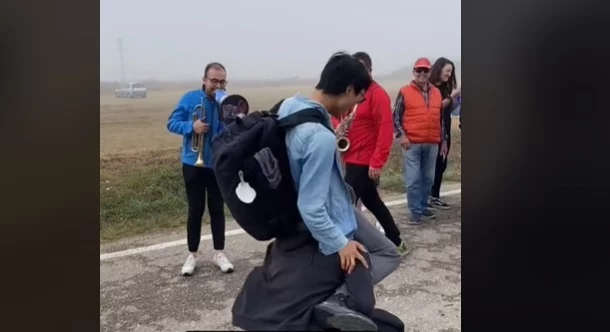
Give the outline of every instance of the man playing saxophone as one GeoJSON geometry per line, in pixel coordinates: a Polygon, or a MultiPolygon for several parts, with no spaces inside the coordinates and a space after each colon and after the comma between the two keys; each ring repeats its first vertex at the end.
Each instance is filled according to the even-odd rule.
{"type": "MultiPolygon", "coordinates": [[[[389,210],[380,197],[377,188],[381,170],[389,158],[393,135],[391,103],[388,93],[374,80],[364,96],[364,100],[342,119],[332,118],[336,130],[338,150],[342,153],[342,158],[345,165],[345,180],[353,189],[356,197],[375,217],[384,230],[387,238],[392,241],[402,255],[408,254],[410,250],[402,238],[399,230],[389,210]]],[[[366,52],[357,52],[352,56],[362,62],[372,79],[372,60],[366,52]]]]}
{"type": "Polygon", "coordinates": [[[206,194],[209,211],[213,243],[215,251],[213,262],[223,273],[232,272],[234,267],[223,252],[225,244],[225,227],[224,202],[217,184],[215,174],[212,168],[212,157],[211,144],[212,140],[223,128],[223,124],[220,118],[219,105],[215,98],[216,89],[224,89],[227,83],[226,78],[227,74],[223,64],[215,62],[207,65],[204,72],[202,88],[187,92],[180,100],[174,111],[170,115],[167,124],[167,129],[171,132],[182,136],[182,168],[188,203],[187,233],[188,255],[181,272],[185,276],[193,274],[197,264],[197,253],[200,242],[202,218],[205,210],[206,194]]]}

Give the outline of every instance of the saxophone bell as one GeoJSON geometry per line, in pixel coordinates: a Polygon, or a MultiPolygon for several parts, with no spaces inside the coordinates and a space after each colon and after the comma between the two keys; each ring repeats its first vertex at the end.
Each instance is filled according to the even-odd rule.
{"type": "Polygon", "coordinates": [[[346,152],[348,149],[349,151],[350,144],[350,140],[346,137],[338,137],[336,141],[337,147],[339,152],[346,152]]]}
{"type": "Polygon", "coordinates": [[[353,109],[349,115],[341,121],[341,122],[338,126],[335,131],[336,137],[337,135],[336,143],[338,151],[342,153],[347,151],[350,147],[351,143],[348,137],[349,130],[356,115],[357,105],[355,105],[353,109]]]}

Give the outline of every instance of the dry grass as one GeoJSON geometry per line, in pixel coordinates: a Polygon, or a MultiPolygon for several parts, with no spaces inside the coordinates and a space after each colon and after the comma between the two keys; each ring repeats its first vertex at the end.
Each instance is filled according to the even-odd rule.
{"type": "MultiPolygon", "coordinates": [[[[402,149],[397,141],[395,142],[392,148],[390,156],[387,164],[384,168],[380,186],[385,190],[396,192],[404,192],[403,161],[402,149]]],[[[452,144],[448,159],[448,164],[447,169],[444,174],[444,179],[452,181],[461,181],[461,133],[458,127],[458,123],[454,120],[452,123],[452,144]]]]}
{"type": "MultiPolygon", "coordinates": [[[[180,146],[180,137],[169,133],[165,126],[168,117],[182,95],[186,91],[180,90],[152,91],[147,99],[116,99],[113,94],[106,94],[100,95],[100,155],[128,154],[136,152],[152,151],[180,146]]],[[[238,93],[247,98],[252,109],[267,109],[283,98],[289,97],[297,92],[307,93],[311,90],[311,86],[288,86],[275,88],[245,88],[230,90],[231,93],[238,93]]],[[[401,82],[388,82],[386,85],[391,96],[396,95],[401,82]]]]}
{"type": "MultiPolygon", "coordinates": [[[[102,242],[114,240],[124,236],[142,233],[161,228],[173,228],[184,224],[186,206],[179,157],[180,137],[169,133],[165,127],[168,116],[185,91],[167,90],[150,92],[149,98],[132,100],[118,99],[109,94],[100,94],[100,238],[102,242]]],[[[279,88],[242,88],[229,91],[243,95],[249,100],[252,109],[267,109],[281,99],[292,95],[297,92],[308,93],[312,88],[308,86],[286,86],[279,88]]],[[[395,147],[392,152],[391,158],[382,178],[382,188],[386,190],[403,191],[401,158],[399,148],[395,147]]],[[[447,172],[447,178],[459,179],[461,154],[459,130],[456,129],[450,159],[450,168],[447,172]]],[[[387,89],[390,96],[395,96],[402,82],[379,82],[387,89]]]]}

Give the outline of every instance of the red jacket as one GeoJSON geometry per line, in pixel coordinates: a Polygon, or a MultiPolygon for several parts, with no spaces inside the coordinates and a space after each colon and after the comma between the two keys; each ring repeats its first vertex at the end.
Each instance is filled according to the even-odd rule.
{"type": "MultiPolygon", "coordinates": [[[[357,107],[356,114],[348,133],[348,137],[351,145],[348,151],[343,154],[343,160],[348,164],[364,165],[379,169],[383,167],[388,159],[393,140],[393,132],[392,113],[390,97],[387,93],[380,85],[373,81],[365,95],[365,101],[357,107]]],[[[331,117],[335,129],[341,120],[331,117]]]]}

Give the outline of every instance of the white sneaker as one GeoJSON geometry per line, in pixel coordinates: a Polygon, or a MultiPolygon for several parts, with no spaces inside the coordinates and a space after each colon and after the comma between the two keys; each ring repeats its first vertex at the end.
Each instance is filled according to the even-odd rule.
{"type": "Polygon", "coordinates": [[[195,255],[191,254],[189,254],[182,268],[181,274],[184,276],[192,276],[196,268],[197,262],[195,255]]]}
{"type": "Polygon", "coordinates": [[[223,273],[230,273],[234,271],[234,267],[233,265],[228,259],[224,253],[220,252],[219,252],[214,255],[214,256],[213,260],[216,266],[218,266],[223,273]]]}

